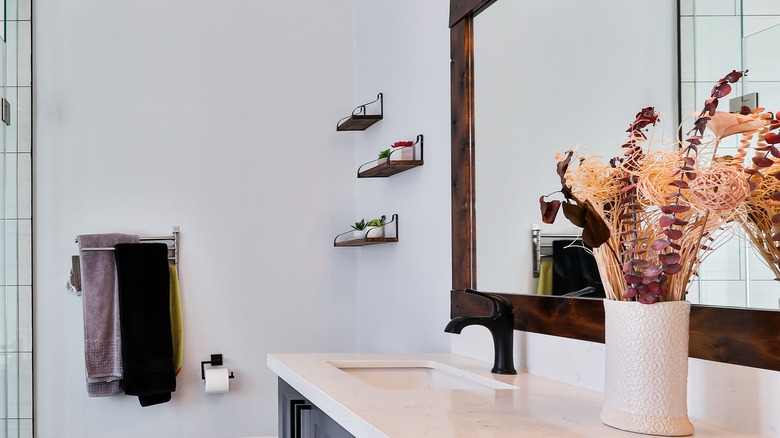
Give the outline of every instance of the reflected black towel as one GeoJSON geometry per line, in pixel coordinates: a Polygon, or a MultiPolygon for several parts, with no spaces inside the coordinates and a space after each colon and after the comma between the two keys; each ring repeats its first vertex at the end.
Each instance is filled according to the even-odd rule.
{"type": "Polygon", "coordinates": [[[581,240],[558,240],[553,242],[553,295],[562,295],[580,290],[591,285],[596,291],[583,296],[588,297],[606,297],[596,262],[592,254],[585,250],[581,240]]]}
{"type": "Polygon", "coordinates": [[[143,407],[169,401],[176,385],[173,361],[173,350],[170,311],[170,290],[167,245],[162,243],[140,243],[138,244],[119,244],[115,246],[120,314],[120,322],[122,333],[122,347],[124,371],[122,386],[126,394],[139,396],[139,401],[143,407]]]}

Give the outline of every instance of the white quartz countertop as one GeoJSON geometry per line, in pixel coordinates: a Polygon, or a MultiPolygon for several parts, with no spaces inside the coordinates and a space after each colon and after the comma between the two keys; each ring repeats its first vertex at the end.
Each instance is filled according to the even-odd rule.
{"type": "MultiPolygon", "coordinates": [[[[486,437],[637,437],[642,435],[617,430],[602,424],[599,417],[603,401],[603,394],[536,376],[520,373],[515,376],[499,376],[490,373],[491,364],[452,354],[364,354],[269,354],[267,361],[268,367],[305,397],[358,438],[385,437],[486,437]],[[381,389],[332,365],[352,361],[407,361],[411,360],[433,361],[490,379],[513,385],[518,389],[381,389]]],[[[746,437],[757,436],[723,429],[692,419],[697,437],[746,437]]]]}

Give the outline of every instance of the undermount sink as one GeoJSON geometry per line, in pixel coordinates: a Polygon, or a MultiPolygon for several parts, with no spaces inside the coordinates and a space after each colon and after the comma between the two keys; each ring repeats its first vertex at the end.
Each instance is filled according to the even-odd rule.
{"type": "Polygon", "coordinates": [[[425,360],[350,360],[348,361],[331,361],[329,364],[377,388],[386,389],[517,389],[517,387],[479,375],[464,371],[436,361],[425,360]]]}

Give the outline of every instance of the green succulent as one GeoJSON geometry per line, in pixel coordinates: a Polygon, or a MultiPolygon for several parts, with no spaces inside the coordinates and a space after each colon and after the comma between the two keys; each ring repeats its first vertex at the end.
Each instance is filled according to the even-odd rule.
{"type": "Polygon", "coordinates": [[[356,224],[350,226],[356,231],[360,231],[364,230],[367,225],[364,219],[359,220],[361,221],[354,223],[356,224]]]}
{"type": "Polygon", "coordinates": [[[384,225],[386,220],[386,216],[382,215],[380,218],[369,221],[366,225],[367,226],[371,226],[376,227],[384,225]]]}
{"type": "Polygon", "coordinates": [[[390,153],[390,149],[379,151],[378,158],[385,158],[389,157],[390,153]]]}

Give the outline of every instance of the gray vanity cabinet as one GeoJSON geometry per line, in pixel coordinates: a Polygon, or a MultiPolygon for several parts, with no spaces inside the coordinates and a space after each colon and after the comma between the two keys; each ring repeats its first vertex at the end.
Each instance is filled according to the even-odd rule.
{"type": "Polygon", "coordinates": [[[280,438],[355,438],[351,434],[315,405],[309,401],[280,377],[278,381],[278,426],[280,438]]]}

